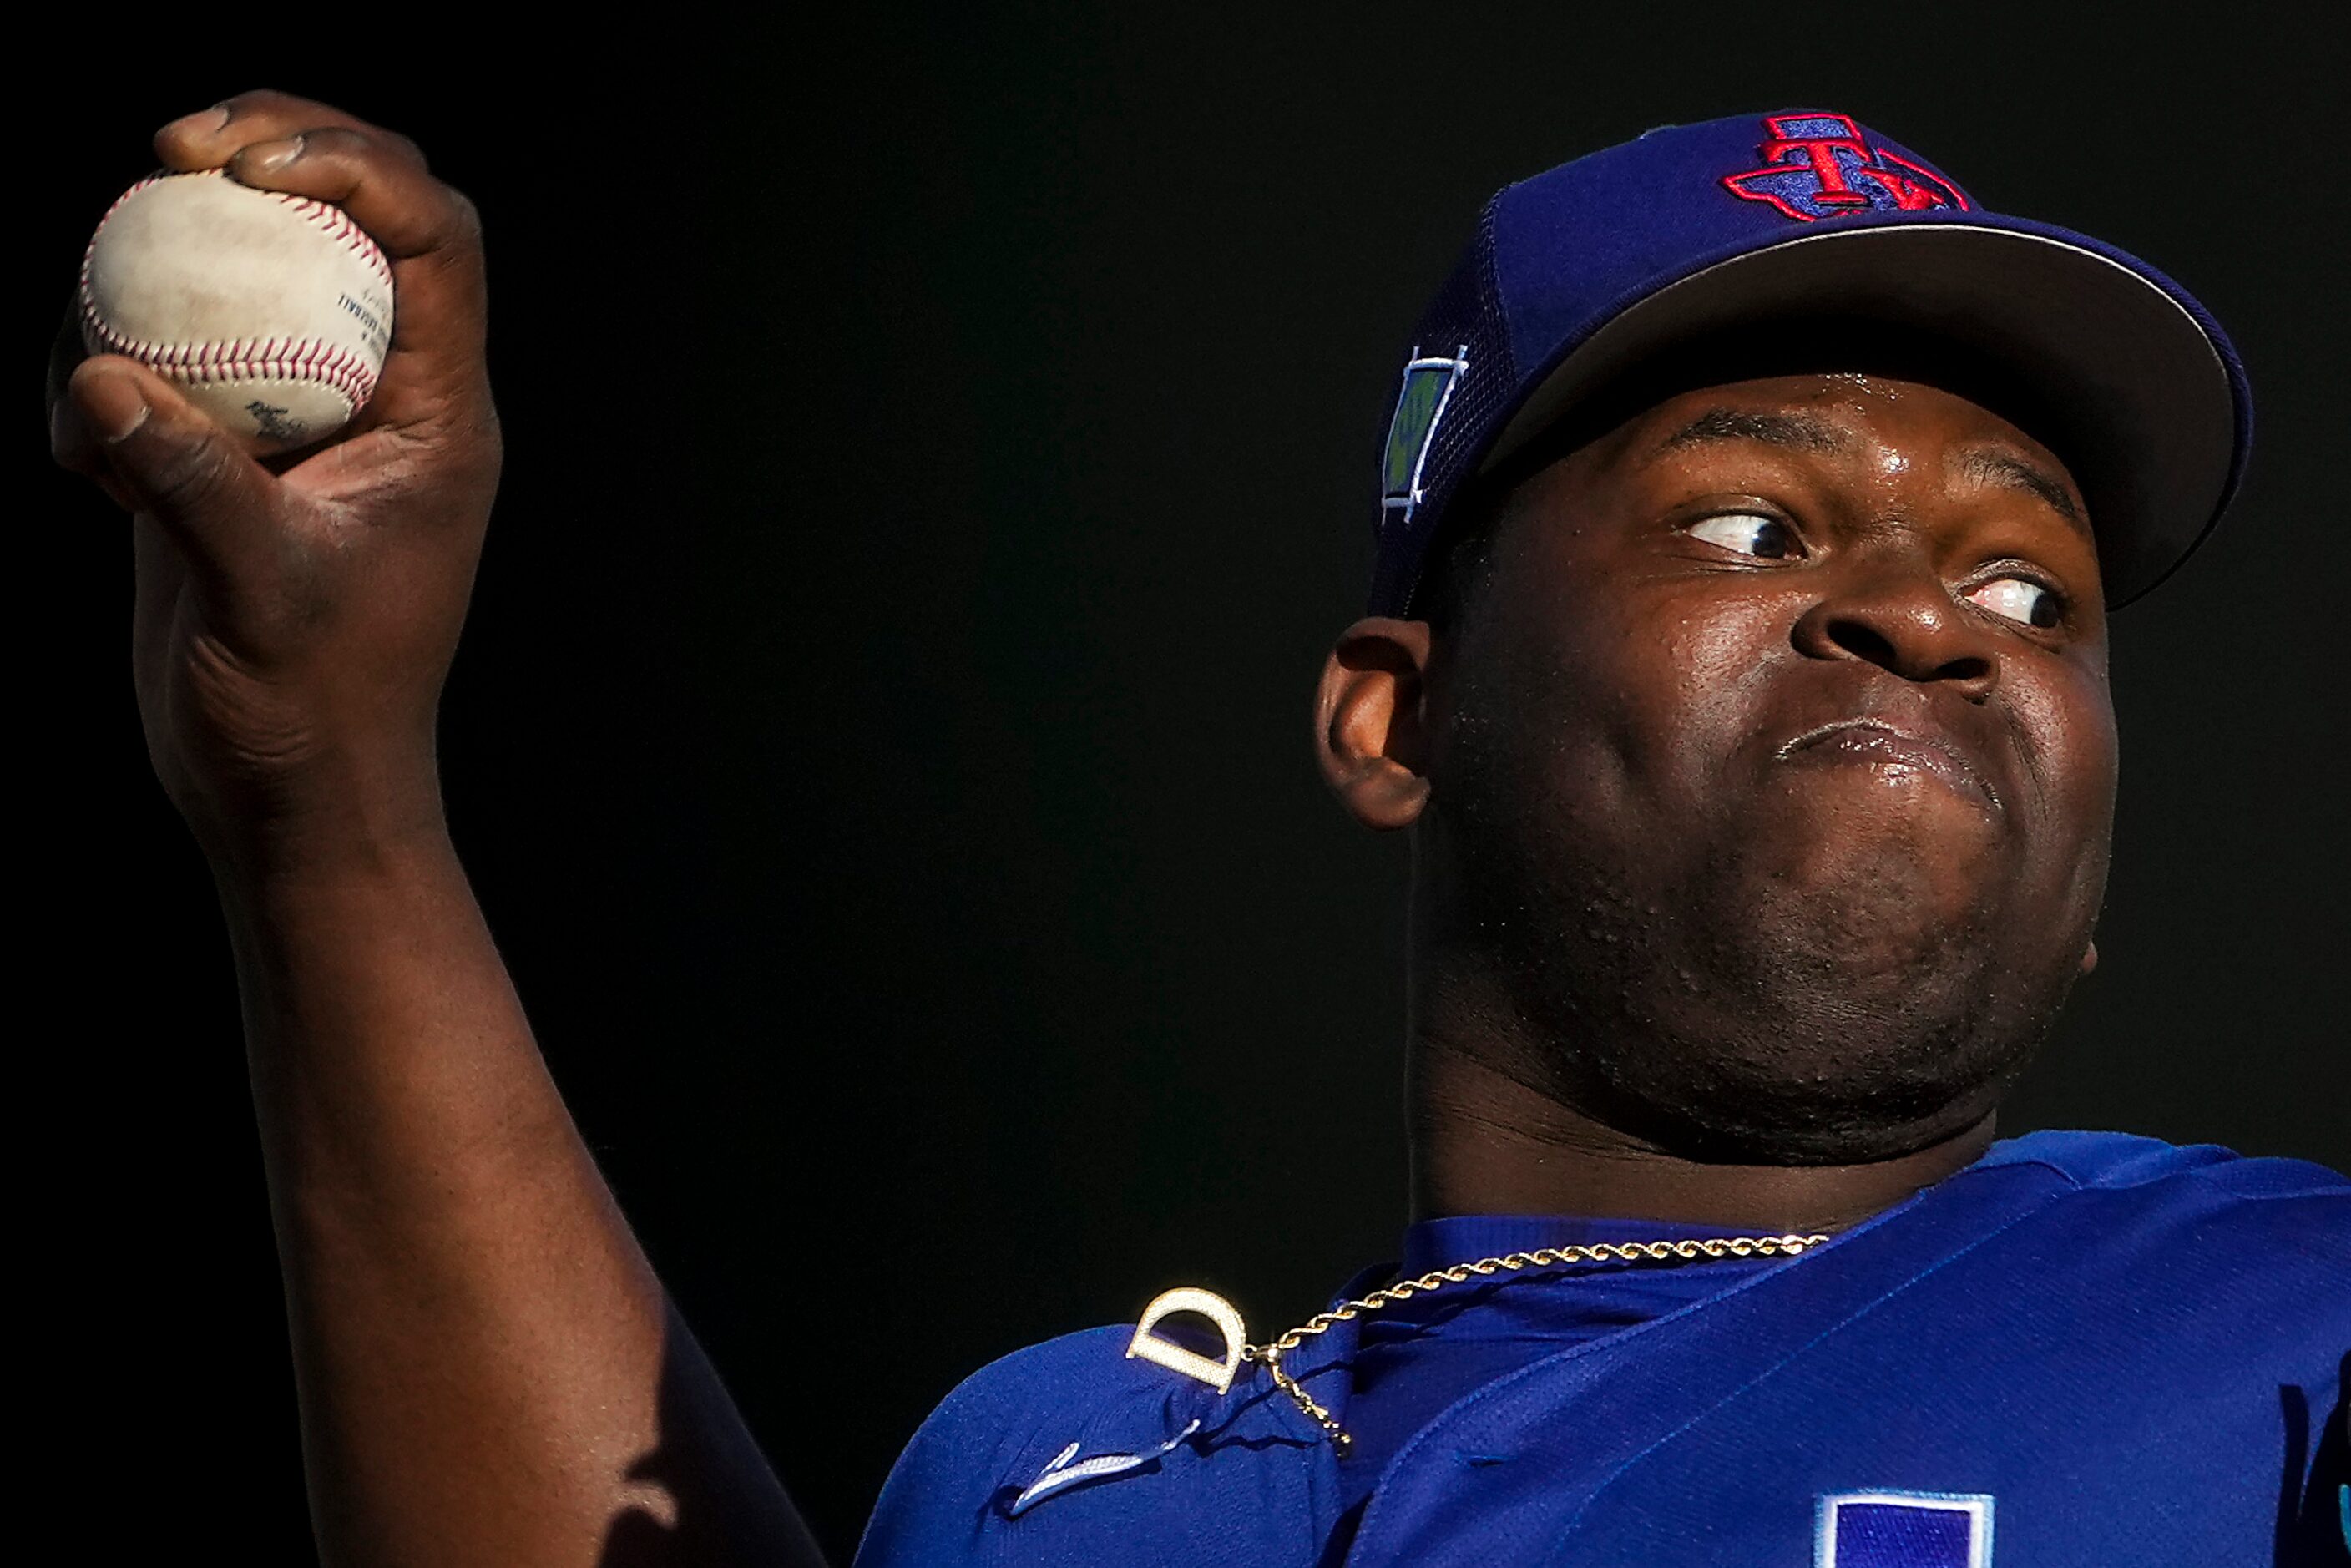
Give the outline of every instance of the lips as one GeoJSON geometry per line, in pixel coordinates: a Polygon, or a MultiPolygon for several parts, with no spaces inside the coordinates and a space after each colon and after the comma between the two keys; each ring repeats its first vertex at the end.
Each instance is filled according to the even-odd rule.
{"type": "Polygon", "coordinates": [[[1776,754],[1780,760],[1853,764],[1930,779],[1994,810],[2005,810],[2003,802],[1988,779],[1957,750],[1943,742],[1899,728],[1880,719],[1844,719],[1809,730],[1782,745],[1776,754]]]}

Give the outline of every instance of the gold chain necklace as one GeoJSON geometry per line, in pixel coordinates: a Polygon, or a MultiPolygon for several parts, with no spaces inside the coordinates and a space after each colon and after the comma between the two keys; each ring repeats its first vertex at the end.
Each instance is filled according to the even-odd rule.
{"type": "Polygon", "coordinates": [[[1423,1294],[1482,1279],[1586,1263],[1608,1262],[1678,1264],[1731,1258],[1794,1256],[1828,1239],[1825,1234],[1770,1236],[1573,1245],[1510,1253],[1461,1263],[1396,1282],[1338,1304],[1264,1344],[1249,1343],[1239,1313],[1220,1296],[1192,1287],[1165,1291],[1146,1308],[1126,1353],[1208,1383],[1220,1393],[1227,1391],[1243,1361],[1264,1364],[1271,1380],[1345,1453],[1353,1440],[1333,1416],[1280,1365],[1280,1356],[1335,1325],[1423,1294]],[[1205,1356],[1157,1336],[1152,1332],[1168,1314],[1193,1312],[1209,1319],[1223,1333],[1227,1354],[1220,1359],[1205,1356]]]}

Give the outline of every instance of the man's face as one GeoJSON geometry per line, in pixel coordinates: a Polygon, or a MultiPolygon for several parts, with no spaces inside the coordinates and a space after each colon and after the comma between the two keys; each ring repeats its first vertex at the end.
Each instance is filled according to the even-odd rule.
{"type": "Polygon", "coordinates": [[[2116,761],[2097,562],[2083,502],[2064,465],[2034,440],[1980,405],[1925,384],[1855,375],[1802,375],[1720,385],[1673,397],[1530,478],[1503,505],[1459,623],[1432,657],[1424,862],[1446,888],[1436,933],[1549,1047],[1503,1067],[1640,1134],[1718,1155],[1850,1161],[1903,1153],[1980,1121],[2038,1042],[2082,963],[2104,884],[2116,761]]]}

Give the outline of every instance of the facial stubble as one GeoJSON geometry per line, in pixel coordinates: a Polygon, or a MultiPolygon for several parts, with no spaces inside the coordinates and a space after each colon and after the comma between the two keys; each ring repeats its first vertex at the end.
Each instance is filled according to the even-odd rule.
{"type": "MultiPolygon", "coordinates": [[[[1471,690],[1463,693],[1446,781],[1433,802],[1432,849],[1449,859],[1450,907],[1441,913],[1430,959],[1453,969],[1455,992],[1490,992],[1477,1037],[1493,1066],[1631,1135],[1693,1158],[1736,1163],[1842,1164],[1894,1158],[1980,1123],[2043,1044],[2074,980],[2085,931],[2037,927],[2028,854],[1988,833],[1980,852],[1955,852],[1951,832],[1974,830],[1953,802],[1873,801],[1851,778],[1773,779],[1778,797],[1739,795],[1719,813],[1649,832],[1611,801],[1596,810],[1552,776],[1562,752],[1471,690]]],[[[2095,909],[2106,852],[2103,834],[2079,850],[2067,904],[2095,909]]]]}

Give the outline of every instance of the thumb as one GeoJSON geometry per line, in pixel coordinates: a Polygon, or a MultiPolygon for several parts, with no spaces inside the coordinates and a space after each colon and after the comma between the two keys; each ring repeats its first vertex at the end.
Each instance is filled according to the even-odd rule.
{"type": "Polygon", "coordinates": [[[99,356],[76,368],[68,392],[94,439],[94,452],[134,511],[152,516],[177,538],[199,567],[235,580],[274,559],[282,487],[239,444],[172,386],[134,361],[116,356],[99,356]]]}

